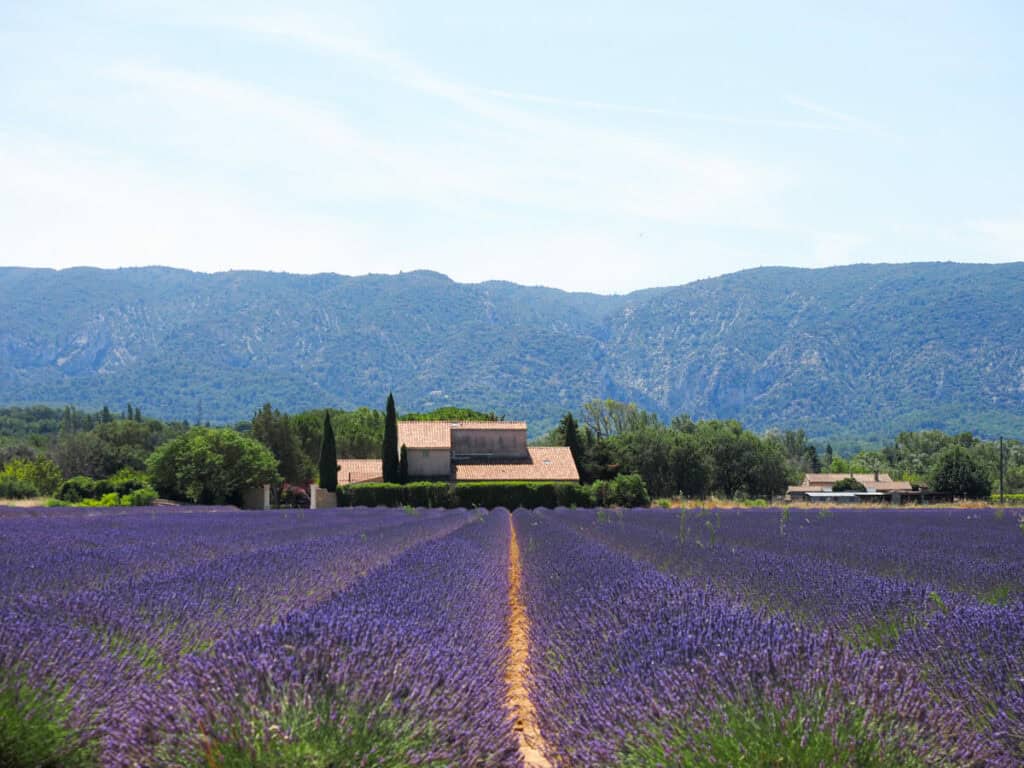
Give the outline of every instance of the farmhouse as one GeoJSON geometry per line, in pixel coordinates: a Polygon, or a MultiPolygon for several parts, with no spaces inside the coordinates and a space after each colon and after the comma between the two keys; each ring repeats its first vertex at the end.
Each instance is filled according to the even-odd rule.
{"type": "MultiPolygon", "coordinates": [[[[398,445],[406,447],[410,480],[442,480],[451,482],[496,481],[579,482],[579,474],[570,450],[566,447],[531,447],[527,445],[527,424],[521,421],[398,421],[398,445]]],[[[383,475],[381,460],[343,459],[338,462],[338,485],[345,485],[364,482],[379,482],[383,475]]]]}
{"type": "Polygon", "coordinates": [[[908,481],[893,481],[888,474],[876,472],[859,474],[849,473],[807,473],[801,484],[787,488],[787,496],[790,500],[855,502],[864,501],[872,501],[898,503],[919,494],[908,481]],[[834,491],[833,486],[841,481],[852,478],[865,487],[865,491],[834,491]]]}

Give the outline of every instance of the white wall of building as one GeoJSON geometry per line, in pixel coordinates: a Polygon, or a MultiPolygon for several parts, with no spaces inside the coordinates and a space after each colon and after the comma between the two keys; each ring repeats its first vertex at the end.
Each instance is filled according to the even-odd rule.
{"type": "Polygon", "coordinates": [[[407,449],[407,453],[410,477],[448,477],[451,471],[451,452],[447,449],[407,449]]]}

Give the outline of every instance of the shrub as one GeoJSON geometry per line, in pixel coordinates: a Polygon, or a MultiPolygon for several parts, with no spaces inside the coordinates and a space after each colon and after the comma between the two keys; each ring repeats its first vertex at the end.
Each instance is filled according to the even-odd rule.
{"type": "Polygon", "coordinates": [[[860,482],[852,477],[847,477],[840,480],[831,487],[834,492],[866,492],[866,487],[860,482]]]}
{"type": "Polygon", "coordinates": [[[97,496],[97,491],[96,482],[91,478],[80,475],[70,478],[59,485],[56,492],[56,498],[66,502],[77,503],[97,496]]]}
{"type": "Polygon", "coordinates": [[[603,481],[596,481],[593,485],[594,503],[603,506],[611,506],[634,507],[649,506],[650,498],[643,480],[639,474],[620,474],[611,480],[603,481]]]}
{"type": "Polygon", "coordinates": [[[86,506],[149,506],[157,497],[157,493],[148,483],[145,475],[133,470],[123,470],[110,478],[97,480],[83,476],[77,476],[69,479],[60,484],[55,495],[59,505],[68,504],[86,506]]]}
{"type": "Polygon", "coordinates": [[[58,486],[62,479],[60,469],[49,459],[44,456],[39,456],[34,458],[17,457],[10,460],[0,473],[0,479],[4,478],[17,481],[21,487],[29,486],[35,491],[29,496],[51,494],[58,486]]]}
{"type": "Polygon", "coordinates": [[[109,478],[98,482],[97,485],[103,487],[105,492],[112,492],[121,495],[129,495],[134,492],[152,488],[149,478],[145,473],[128,468],[121,470],[109,478]]]}
{"type": "Polygon", "coordinates": [[[31,498],[37,495],[38,491],[31,483],[19,478],[4,474],[0,474],[0,498],[9,499],[16,499],[31,498]]]}
{"type": "Polygon", "coordinates": [[[309,508],[311,502],[309,494],[305,487],[284,483],[281,488],[278,501],[279,507],[298,508],[309,508]]]}
{"type": "Polygon", "coordinates": [[[146,486],[137,489],[125,495],[121,495],[121,505],[126,506],[141,507],[150,505],[156,500],[158,496],[155,490],[152,487],[146,486]]]}

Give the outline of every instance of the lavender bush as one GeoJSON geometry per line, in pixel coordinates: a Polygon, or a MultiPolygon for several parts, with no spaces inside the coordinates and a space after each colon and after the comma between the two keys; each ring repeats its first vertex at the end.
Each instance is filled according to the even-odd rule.
{"type": "MultiPolygon", "coordinates": [[[[517,514],[516,523],[524,553],[524,591],[533,621],[534,687],[540,723],[555,758],[563,765],[835,765],[858,766],[921,765],[961,766],[1018,764],[1004,741],[984,724],[973,720],[958,701],[945,702],[906,656],[873,649],[859,650],[835,632],[813,628],[742,605],[733,598],[671,575],[581,535],[584,518],[598,519],[593,511],[517,514]]],[[[626,514],[616,539],[629,537],[626,514]]],[[[615,527],[615,513],[598,524],[615,527]]]]}

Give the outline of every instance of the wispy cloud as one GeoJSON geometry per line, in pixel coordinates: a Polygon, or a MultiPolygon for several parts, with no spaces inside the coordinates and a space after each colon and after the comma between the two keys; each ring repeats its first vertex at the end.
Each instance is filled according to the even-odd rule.
{"type": "Polygon", "coordinates": [[[540,94],[511,91],[458,82],[439,76],[423,66],[396,52],[390,51],[356,35],[325,30],[300,16],[294,14],[278,16],[219,18],[207,22],[242,30],[269,39],[299,44],[316,50],[363,61],[378,67],[402,84],[455,102],[478,113],[498,117],[503,115],[501,102],[531,103],[568,109],[613,112],[752,127],[790,128],[831,131],[880,130],[872,124],[849,115],[821,107],[807,100],[791,97],[789,103],[828,118],[824,121],[814,121],[678,110],[597,100],[587,100],[540,94]]]}
{"type": "Polygon", "coordinates": [[[503,93],[469,85],[439,75],[402,54],[388,50],[351,33],[328,30],[298,15],[218,19],[210,23],[234,28],[270,41],[299,46],[305,50],[362,62],[377,75],[440,100],[486,124],[469,142],[455,147],[430,147],[424,152],[443,160],[444,173],[424,167],[427,157],[410,158],[406,151],[401,159],[431,176],[462,177],[462,191],[480,197],[567,211],[636,216],[674,221],[701,218],[736,221],[742,208],[742,223],[754,226],[770,207],[762,201],[774,199],[789,179],[779,169],[717,153],[691,151],[640,132],[628,132],[527,108],[503,93]]]}
{"type": "Polygon", "coordinates": [[[814,114],[828,119],[831,126],[834,130],[841,130],[872,134],[878,136],[891,135],[891,132],[879,124],[851,114],[830,108],[805,98],[793,95],[787,95],[786,101],[793,106],[814,114]]]}

